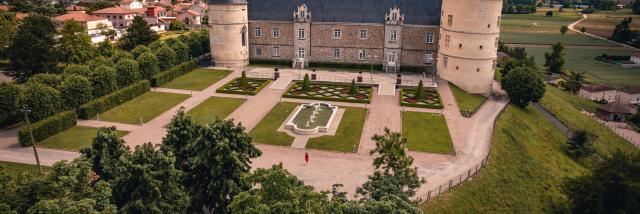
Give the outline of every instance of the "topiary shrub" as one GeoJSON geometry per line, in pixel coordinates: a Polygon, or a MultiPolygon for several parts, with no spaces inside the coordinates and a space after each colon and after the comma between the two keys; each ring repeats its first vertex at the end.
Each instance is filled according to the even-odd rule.
{"type": "Polygon", "coordinates": [[[303,85],[302,86],[304,91],[308,91],[311,90],[311,82],[310,82],[308,74],[305,74],[303,82],[303,85]]]}
{"type": "MultiPolygon", "coordinates": [[[[34,141],[37,142],[41,141],[49,137],[73,127],[77,124],[75,112],[71,111],[65,111],[51,116],[31,125],[33,132],[34,141]]],[[[31,146],[29,134],[29,128],[25,127],[20,130],[18,134],[19,141],[22,146],[31,146]]]]}
{"type": "Polygon", "coordinates": [[[416,93],[416,98],[419,100],[424,100],[425,98],[424,86],[422,80],[420,80],[416,93]]]}
{"type": "Polygon", "coordinates": [[[357,93],[358,92],[358,88],[356,84],[355,79],[352,79],[351,85],[350,88],[350,93],[353,95],[357,93]]]}
{"type": "Polygon", "coordinates": [[[245,71],[242,71],[241,77],[240,80],[240,86],[244,89],[248,88],[249,86],[249,85],[246,75],[245,71]]]}

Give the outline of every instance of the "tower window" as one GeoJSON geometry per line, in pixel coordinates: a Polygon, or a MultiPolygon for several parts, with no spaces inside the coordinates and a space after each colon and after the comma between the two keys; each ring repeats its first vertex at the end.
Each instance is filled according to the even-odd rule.
{"type": "Polygon", "coordinates": [[[360,30],[359,34],[359,38],[362,39],[367,39],[368,35],[368,31],[365,29],[361,29],[363,30],[360,30]]]}
{"type": "Polygon", "coordinates": [[[497,27],[500,27],[501,16],[498,16],[497,19],[497,27]]]}
{"type": "Polygon", "coordinates": [[[491,26],[491,24],[489,24],[488,23],[487,28],[490,28],[491,26]]]}
{"type": "Polygon", "coordinates": [[[483,49],[483,46],[481,45],[478,47],[481,49],[483,49]]]}
{"type": "Polygon", "coordinates": [[[477,68],[477,72],[480,72],[480,70],[481,69],[477,68]]]}
{"type": "Polygon", "coordinates": [[[334,29],[334,33],[333,38],[336,39],[341,39],[341,30],[339,29],[334,29]]]}
{"type": "Polygon", "coordinates": [[[273,28],[273,30],[272,34],[273,38],[280,38],[280,29],[278,28],[273,28]]]}
{"type": "Polygon", "coordinates": [[[445,38],[445,47],[449,47],[450,46],[450,42],[451,38],[450,35],[446,35],[445,38]]]}
{"type": "Polygon", "coordinates": [[[390,41],[397,41],[397,31],[393,30],[395,31],[391,31],[390,34],[390,41]]]}
{"type": "Polygon", "coordinates": [[[246,32],[247,30],[244,26],[241,32],[241,38],[242,46],[246,46],[246,32]]]}
{"type": "Polygon", "coordinates": [[[273,51],[272,55],[275,57],[279,57],[280,55],[280,48],[279,46],[275,46],[274,48],[273,46],[273,51]]]}
{"type": "Polygon", "coordinates": [[[396,52],[391,52],[388,57],[388,62],[393,63],[395,62],[396,52]]]}
{"type": "Polygon", "coordinates": [[[459,44],[459,48],[462,48],[462,44],[459,44]]]}
{"type": "Polygon", "coordinates": [[[431,44],[434,42],[434,33],[427,33],[425,39],[426,43],[431,44]]]}
{"type": "Polygon", "coordinates": [[[255,34],[255,37],[261,37],[261,28],[260,27],[256,27],[254,30],[255,34]]]}
{"type": "Polygon", "coordinates": [[[298,39],[303,40],[305,39],[305,30],[303,28],[299,28],[298,31],[298,39]]]}
{"type": "Polygon", "coordinates": [[[447,68],[448,64],[448,58],[449,57],[445,56],[443,58],[443,67],[447,68]]]}
{"type": "Polygon", "coordinates": [[[459,70],[459,66],[456,66],[456,70],[459,70]]]}
{"type": "Polygon", "coordinates": [[[451,27],[453,22],[453,15],[448,15],[447,24],[450,28],[451,27]]]}

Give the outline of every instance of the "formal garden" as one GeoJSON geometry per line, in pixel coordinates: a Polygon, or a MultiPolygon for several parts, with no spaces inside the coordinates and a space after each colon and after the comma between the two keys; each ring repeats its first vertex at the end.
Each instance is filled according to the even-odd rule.
{"type": "Polygon", "coordinates": [[[444,107],[442,104],[440,96],[436,88],[427,87],[425,89],[421,80],[418,87],[404,87],[400,89],[400,105],[402,106],[423,108],[440,109],[444,107]]]}
{"type": "Polygon", "coordinates": [[[402,133],[408,140],[407,148],[412,151],[447,154],[455,154],[454,148],[448,127],[444,115],[416,112],[408,112],[406,111],[402,113],[402,133]]]}
{"type": "Polygon", "coordinates": [[[258,78],[254,78],[246,77],[245,72],[242,72],[242,76],[231,81],[225,85],[221,87],[216,90],[217,93],[236,94],[253,95],[257,94],[272,81],[270,79],[258,78]]]}
{"type": "Polygon", "coordinates": [[[355,80],[350,84],[345,83],[323,82],[314,82],[310,81],[306,73],[303,81],[297,81],[292,84],[283,95],[283,97],[288,98],[306,99],[315,100],[332,101],[358,103],[370,103],[371,101],[373,91],[371,86],[356,84],[355,80]]]}
{"type": "Polygon", "coordinates": [[[286,133],[277,131],[282,124],[286,121],[289,115],[295,111],[296,107],[300,105],[299,103],[280,102],[266,115],[250,133],[254,143],[263,144],[275,145],[282,146],[290,146],[293,142],[294,138],[286,133]]]}
{"type": "Polygon", "coordinates": [[[357,152],[358,147],[363,130],[365,121],[367,116],[367,109],[354,107],[339,107],[345,110],[345,111],[341,119],[335,135],[331,136],[328,135],[309,139],[305,148],[310,149],[315,149],[342,152],[357,152]]]}

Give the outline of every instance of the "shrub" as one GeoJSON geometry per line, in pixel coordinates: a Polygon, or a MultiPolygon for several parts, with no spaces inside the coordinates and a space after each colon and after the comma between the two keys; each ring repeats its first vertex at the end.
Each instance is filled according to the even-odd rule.
{"type": "Polygon", "coordinates": [[[139,65],[141,77],[144,79],[149,79],[151,78],[159,72],[159,63],[158,59],[153,53],[149,52],[144,52],[146,53],[143,53],[137,58],[139,65]]]}
{"type": "Polygon", "coordinates": [[[91,74],[91,76],[89,79],[92,83],[94,97],[98,97],[103,96],[112,92],[116,90],[117,88],[116,76],[116,72],[114,68],[103,65],[98,66],[91,74]]]}
{"type": "Polygon", "coordinates": [[[21,108],[20,103],[20,96],[22,89],[19,84],[7,83],[0,83],[0,97],[3,99],[0,99],[0,127],[4,127],[15,123],[20,120],[20,112],[17,110],[21,108]]]}
{"type": "Polygon", "coordinates": [[[290,60],[250,60],[250,64],[256,64],[269,65],[286,66],[290,67],[292,65],[292,61],[290,60]]]}
{"type": "MultiPolygon", "coordinates": [[[[49,137],[66,130],[75,126],[77,122],[75,112],[71,111],[66,111],[54,115],[31,125],[31,126],[35,143],[41,141],[49,137]]],[[[18,134],[19,141],[22,146],[31,146],[30,142],[29,131],[28,126],[20,130],[18,134]]]]}
{"type": "Polygon", "coordinates": [[[560,30],[561,34],[564,34],[562,35],[566,34],[569,29],[568,26],[561,26],[560,30]]]}
{"type": "MultiPolygon", "coordinates": [[[[372,65],[370,64],[360,64],[344,63],[324,62],[309,62],[309,67],[335,68],[354,69],[368,70],[371,69],[372,65]]],[[[382,65],[380,64],[376,64],[372,66],[374,70],[382,70],[382,65]]],[[[292,64],[287,64],[290,65],[292,64]]]]}
{"type": "Polygon", "coordinates": [[[420,80],[416,93],[416,97],[419,101],[420,100],[426,99],[425,98],[424,86],[422,80],[420,80]]]}
{"type": "Polygon", "coordinates": [[[92,98],[92,91],[91,82],[87,78],[77,75],[70,74],[72,75],[66,75],[59,88],[61,96],[64,102],[63,105],[68,109],[72,109],[76,110],[81,105],[91,100],[92,98]]]}
{"type": "Polygon", "coordinates": [[[197,68],[195,61],[189,61],[183,63],[168,70],[155,75],[151,78],[151,86],[154,87],[158,87],[172,80],[197,68]]]}
{"type": "Polygon", "coordinates": [[[31,84],[27,84],[23,91],[20,101],[20,107],[25,107],[31,110],[31,112],[29,115],[31,121],[35,122],[55,114],[61,111],[62,107],[62,100],[60,96],[60,92],[53,88],[37,83],[33,83],[31,84]]]}
{"type": "Polygon", "coordinates": [[[130,84],[139,80],[140,78],[140,74],[138,62],[134,60],[130,59],[123,59],[119,61],[118,61],[115,66],[117,75],[116,77],[116,81],[119,87],[124,87],[130,84]]]}
{"type": "Polygon", "coordinates": [[[304,79],[302,85],[302,87],[304,91],[308,91],[311,90],[311,82],[310,82],[308,74],[305,74],[304,79]]]}
{"type": "Polygon", "coordinates": [[[38,83],[54,88],[58,88],[62,80],[62,79],[61,75],[48,73],[40,73],[32,76],[28,79],[27,83],[38,83]]]}
{"type": "Polygon", "coordinates": [[[189,61],[189,45],[188,47],[185,43],[178,41],[177,41],[170,45],[170,46],[174,51],[176,54],[177,62],[179,63],[186,62],[188,59],[189,61]]]}
{"type": "Polygon", "coordinates": [[[151,51],[151,49],[144,45],[137,45],[131,52],[132,56],[137,59],[139,57],[144,53],[150,53],[151,51]]]}
{"type": "Polygon", "coordinates": [[[89,78],[91,74],[91,70],[88,65],[70,64],[64,70],[64,75],[74,74],[89,78]]]}
{"type": "Polygon", "coordinates": [[[149,91],[150,87],[149,81],[145,80],[133,84],[125,88],[119,90],[107,95],[93,100],[81,106],[79,112],[79,117],[83,119],[89,119],[96,115],[96,114],[101,113],[119,105],[132,99],[149,91]]]}
{"type": "Polygon", "coordinates": [[[350,88],[350,92],[353,96],[354,95],[358,92],[358,88],[356,84],[355,79],[352,79],[351,85],[350,88]]]}
{"type": "Polygon", "coordinates": [[[155,51],[155,54],[158,59],[158,64],[161,72],[162,71],[166,70],[176,65],[177,60],[177,56],[175,52],[169,47],[165,45],[163,45],[163,46],[155,51]]]}
{"type": "Polygon", "coordinates": [[[554,14],[554,12],[552,11],[547,11],[546,14],[547,17],[552,17],[554,14]]]}

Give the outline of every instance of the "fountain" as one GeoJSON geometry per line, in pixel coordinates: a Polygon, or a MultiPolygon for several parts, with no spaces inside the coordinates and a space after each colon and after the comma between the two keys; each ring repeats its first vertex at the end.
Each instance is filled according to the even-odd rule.
{"type": "Polygon", "coordinates": [[[294,133],[304,135],[310,135],[328,131],[338,109],[330,104],[322,102],[317,103],[305,104],[299,106],[294,113],[293,117],[285,124],[285,128],[293,131],[294,133]]]}

